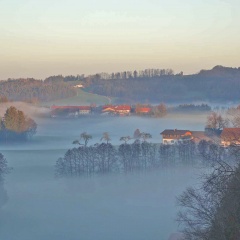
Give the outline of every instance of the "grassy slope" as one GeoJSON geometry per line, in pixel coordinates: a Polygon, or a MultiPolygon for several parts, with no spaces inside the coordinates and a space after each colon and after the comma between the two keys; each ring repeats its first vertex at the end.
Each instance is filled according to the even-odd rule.
{"type": "Polygon", "coordinates": [[[76,96],[69,98],[57,100],[51,101],[43,104],[44,106],[59,105],[84,105],[95,104],[99,105],[108,104],[110,103],[110,99],[107,98],[107,97],[99,95],[86,92],[85,92],[81,89],[77,89],[78,93],[76,96]]]}

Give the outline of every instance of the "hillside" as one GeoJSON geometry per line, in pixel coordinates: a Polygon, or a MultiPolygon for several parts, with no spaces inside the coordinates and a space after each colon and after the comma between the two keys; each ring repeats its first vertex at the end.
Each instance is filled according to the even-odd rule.
{"type": "Polygon", "coordinates": [[[61,105],[86,105],[95,104],[99,105],[100,104],[102,105],[111,103],[111,99],[107,97],[92,93],[89,93],[82,90],[81,89],[77,89],[77,95],[76,95],[72,97],[55,100],[43,103],[44,106],[61,105]]]}
{"type": "Polygon", "coordinates": [[[90,91],[101,95],[116,97],[123,101],[134,102],[174,102],[178,101],[182,102],[191,101],[217,101],[221,102],[230,101],[239,101],[240,83],[240,68],[230,68],[219,66],[217,66],[210,70],[201,70],[198,74],[188,75],[165,75],[157,77],[149,77],[125,79],[115,79],[111,80],[97,79],[92,79],[89,85],[89,79],[88,82],[90,91]]]}

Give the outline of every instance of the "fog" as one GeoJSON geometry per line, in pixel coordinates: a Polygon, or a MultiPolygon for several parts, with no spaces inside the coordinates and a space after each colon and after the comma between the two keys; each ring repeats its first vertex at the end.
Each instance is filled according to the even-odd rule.
{"type": "Polygon", "coordinates": [[[195,130],[203,130],[206,119],[206,115],[186,115],[172,114],[160,119],[133,117],[113,117],[70,119],[56,119],[38,118],[33,114],[34,118],[38,124],[38,131],[31,141],[24,143],[5,144],[0,146],[0,150],[8,160],[9,167],[13,167],[12,172],[6,176],[5,187],[8,194],[8,201],[0,211],[0,239],[8,240],[40,240],[45,239],[58,240],[97,239],[112,240],[118,239],[167,240],[172,233],[180,231],[175,220],[177,211],[176,198],[187,186],[193,186],[199,182],[199,177],[205,169],[200,164],[192,165],[181,165],[169,166],[159,170],[128,174],[122,174],[118,173],[104,176],[94,176],[86,178],[56,179],[54,175],[54,167],[56,160],[64,154],[67,149],[73,147],[72,141],[79,138],[81,132],[87,132],[94,137],[88,144],[99,142],[103,132],[109,132],[111,143],[116,145],[120,144],[119,137],[128,135],[132,136],[134,131],[138,128],[142,131],[152,134],[151,142],[161,143],[160,132],[167,128],[173,128],[195,130]]]}

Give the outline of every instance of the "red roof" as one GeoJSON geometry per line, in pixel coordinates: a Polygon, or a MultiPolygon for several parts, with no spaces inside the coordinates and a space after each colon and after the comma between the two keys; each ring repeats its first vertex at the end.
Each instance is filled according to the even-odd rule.
{"type": "Polygon", "coordinates": [[[181,136],[192,132],[188,130],[169,129],[167,129],[160,133],[162,135],[176,135],[181,136]]]}
{"type": "Polygon", "coordinates": [[[136,111],[143,113],[147,113],[151,112],[151,108],[147,107],[141,107],[136,109],[138,110],[136,111]]]}
{"type": "Polygon", "coordinates": [[[126,111],[130,111],[131,110],[131,106],[127,105],[116,105],[118,106],[110,105],[106,105],[101,108],[104,110],[109,108],[112,109],[116,111],[124,111],[122,110],[126,111]]]}
{"type": "Polygon", "coordinates": [[[68,109],[83,110],[91,110],[91,107],[89,106],[52,106],[51,108],[52,110],[61,109],[68,109]]]}

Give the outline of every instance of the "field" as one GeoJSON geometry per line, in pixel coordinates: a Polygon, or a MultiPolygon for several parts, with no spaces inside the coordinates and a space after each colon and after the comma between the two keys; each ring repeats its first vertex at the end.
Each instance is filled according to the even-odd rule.
{"type": "Polygon", "coordinates": [[[45,106],[60,105],[84,105],[95,104],[100,105],[109,104],[111,103],[111,99],[105,96],[103,96],[91,93],[86,92],[81,89],[77,89],[77,95],[73,97],[69,98],[56,100],[44,103],[43,105],[45,106]]]}

